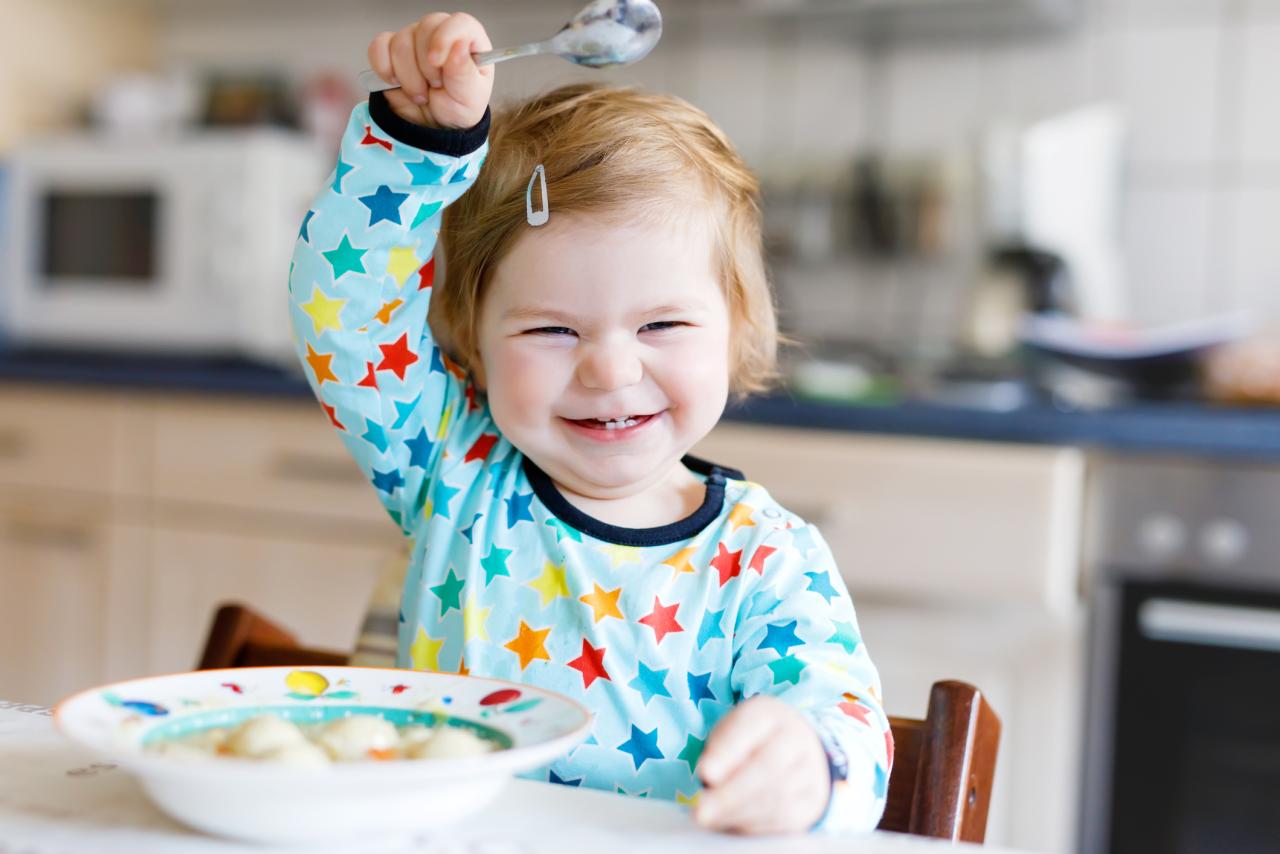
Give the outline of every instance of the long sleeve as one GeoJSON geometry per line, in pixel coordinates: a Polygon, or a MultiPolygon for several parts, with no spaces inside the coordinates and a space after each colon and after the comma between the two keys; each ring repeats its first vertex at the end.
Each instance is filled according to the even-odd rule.
{"type": "Polygon", "coordinates": [[[463,420],[483,418],[484,411],[470,397],[465,376],[436,347],[427,320],[435,266],[434,253],[443,209],[470,188],[486,155],[489,114],[473,129],[458,131],[421,128],[397,118],[379,93],[355,108],[342,140],[337,167],[303,220],[294,252],[289,287],[295,343],[309,381],[322,406],[393,519],[409,534],[430,498],[430,488],[447,439],[456,432],[484,425],[462,425],[463,420]]]}
{"type": "Polygon", "coordinates": [[[889,723],[881,705],[879,677],[860,635],[852,603],[828,546],[811,526],[800,523],[795,527],[776,531],[757,545],[750,564],[761,568],[759,586],[747,597],[734,632],[732,686],[740,698],[769,693],[793,705],[811,721],[827,752],[833,781],[830,803],[818,827],[822,831],[873,831],[884,810],[892,751],[889,723]]]}

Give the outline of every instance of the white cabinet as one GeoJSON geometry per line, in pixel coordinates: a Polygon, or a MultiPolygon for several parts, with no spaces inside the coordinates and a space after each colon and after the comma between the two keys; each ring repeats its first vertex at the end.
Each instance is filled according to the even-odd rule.
{"type": "Polygon", "coordinates": [[[324,536],[319,528],[311,541],[215,531],[185,530],[162,527],[152,529],[148,563],[146,623],[149,627],[147,672],[164,673],[194,668],[216,606],[226,601],[247,602],[296,634],[304,644],[341,651],[352,649],[377,576],[393,546],[352,544],[324,536]]]}

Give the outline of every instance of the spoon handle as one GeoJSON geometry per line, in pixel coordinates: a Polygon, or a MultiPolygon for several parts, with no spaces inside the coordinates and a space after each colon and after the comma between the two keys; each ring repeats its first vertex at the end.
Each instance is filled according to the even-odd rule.
{"type": "MultiPolygon", "coordinates": [[[[546,42],[536,42],[513,47],[491,50],[472,54],[472,58],[478,66],[490,65],[511,59],[544,53],[548,50],[546,42]]],[[[371,69],[364,69],[358,76],[359,85],[364,90],[370,92],[384,91],[400,87],[384,80],[371,69]]]]}

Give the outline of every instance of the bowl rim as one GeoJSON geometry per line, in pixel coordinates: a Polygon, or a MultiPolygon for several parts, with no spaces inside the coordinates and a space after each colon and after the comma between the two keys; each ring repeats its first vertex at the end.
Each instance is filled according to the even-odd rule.
{"type": "MultiPolygon", "coordinates": [[[[65,737],[100,754],[107,754],[126,767],[159,775],[170,774],[184,775],[189,769],[220,776],[251,776],[256,779],[303,778],[316,781],[341,780],[348,783],[367,777],[387,782],[405,777],[420,778],[482,776],[509,770],[509,765],[521,768],[535,767],[545,754],[548,759],[562,754],[584,740],[589,733],[595,715],[584,704],[559,692],[536,685],[468,674],[347,665],[274,665],[265,666],[182,671],[136,677],[83,689],[58,701],[52,709],[54,728],[65,737]],[[544,741],[507,748],[477,757],[390,761],[362,760],[336,762],[318,768],[266,762],[237,757],[212,757],[216,762],[186,760],[142,750],[138,744],[113,746],[79,732],[66,719],[67,708],[89,696],[124,686],[152,680],[194,675],[296,670],[337,671],[349,670],[390,672],[462,679],[537,693],[561,701],[578,714],[579,720],[570,732],[544,741]]],[[[244,703],[244,708],[261,704],[244,703]]],[[[377,707],[378,703],[360,704],[377,707]]]]}

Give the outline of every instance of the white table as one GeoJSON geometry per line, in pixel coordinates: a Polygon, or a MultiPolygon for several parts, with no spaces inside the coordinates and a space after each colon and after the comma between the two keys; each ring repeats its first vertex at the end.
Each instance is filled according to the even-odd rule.
{"type": "MultiPolygon", "coordinates": [[[[0,854],[71,854],[75,852],[149,854],[210,854],[214,852],[281,852],[301,849],[260,847],[230,842],[187,829],[159,812],[125,771],[88,754],[55,731],[48,708],[0,701],[0,854]]],[[[461,827],[392,842],[305,850],[349,854],[535,854],[566,851],[655,852],[664,854],[774,851],[861,854],[933,854],[955,849],[947,843],[885,833],[859,837],[742,838],[704,832],[692,824],[684,809],[670,802],[650,801],[563,786],[514,780],[478,826],[461,827]]]]}

